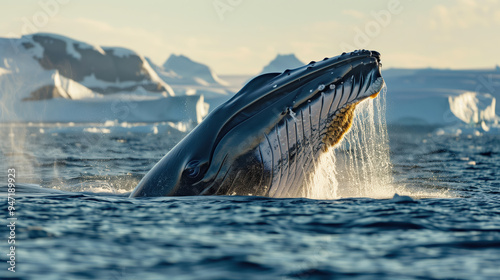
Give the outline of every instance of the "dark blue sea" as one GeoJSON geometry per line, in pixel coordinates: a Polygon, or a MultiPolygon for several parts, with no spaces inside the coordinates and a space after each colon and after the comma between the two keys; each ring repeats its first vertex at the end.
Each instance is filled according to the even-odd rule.
{"type": "Polygon", "coordinates": [[[52,126],[4,125],[1,129],[1,198],[2,226],[0,279],[310,279],[500,279],[500,136],[488,135],[435,133],[435,127],[389,127],[390,154],[394,184],[405,188],[411,195],[391,196],[384,198],[356,197],[327,200],[229,196],[172,197],[129,199],[127,195],[145,173],[182,137],[183,133],[88,133],[63,132],[52,126]],[[8,271],[8,231],[7,174],[10,167],[16,172],[15,231],[15,273],[8,271]]]}

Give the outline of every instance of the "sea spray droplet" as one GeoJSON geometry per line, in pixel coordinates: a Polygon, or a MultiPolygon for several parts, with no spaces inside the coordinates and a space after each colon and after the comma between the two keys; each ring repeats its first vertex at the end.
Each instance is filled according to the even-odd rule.
{"type": "Polygon", "coordinates": [[[335,88],[335,85],[333,84],[332,84],[328,87],[332,90],[336,89],[335,88]]]}
{"type": "Polygon", "coordinates": [[[325,89],[325,85],[321,84],[318,86],[318,90],[321,91],[325,89]]]}
{"type": "Polygon", "coordinates": [[[276,83],[274,86],[273,84],[273,88],[276,88],[277,87],[276,83]]]}

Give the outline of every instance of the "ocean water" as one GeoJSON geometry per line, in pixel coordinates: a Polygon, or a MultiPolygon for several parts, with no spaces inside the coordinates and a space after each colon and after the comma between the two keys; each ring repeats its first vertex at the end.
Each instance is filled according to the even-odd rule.
{"type": "MultiPolygon", "coordinates": [[[[7,231],[3,225],[0,279],[27,279],[500,279],[500,135],[455,135],[435,133],[435,127],[389,127],[387,139],[389,149],[385,155],[391,164],[375,160],[372,164],[390,172],[367,187],[344,178],[356,165],[348,162],[356,156],[344,156],[356,152],[355,134],[337,150],[335,189],[334,196],[329,198],[294,198],[290,199],[232,196],[172,197],[129,199],[127,195],[150,168],[182,137],[183,133],[140,133],[114,132],[98,133],[100,128],[82,130],[55,124],[47,125],[5,125],[1,127],[1,209],[3,217],[7,217],[7,168],[16,168],[16,273],[7,271],[7,231]]],[[[376,175],[381,172],[370,173],[371,179],[376,175]]]]}

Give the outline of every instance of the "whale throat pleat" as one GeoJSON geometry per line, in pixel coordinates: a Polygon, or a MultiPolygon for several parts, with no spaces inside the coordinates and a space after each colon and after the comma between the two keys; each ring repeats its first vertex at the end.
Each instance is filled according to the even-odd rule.
{"type": "Polygon", "coordinates": [[[328,112],[333,101],[333,96],[322,95],[296,111],[292,111],[265,136],[272,152],[267,153],[277,156],[264,156],[269,163],[272,164],[272,168],[268,168],[272,174],[270,190],[267,195],[273,197],[292,197],[300,195],[302,190],[300,188],[308,175],[313,169],[318,153],[322,151],[324,144],[320,136],[325,130],[328,124],[325,120],[328,119],[328,116],[323,117],[322,111],[328,112]]]}

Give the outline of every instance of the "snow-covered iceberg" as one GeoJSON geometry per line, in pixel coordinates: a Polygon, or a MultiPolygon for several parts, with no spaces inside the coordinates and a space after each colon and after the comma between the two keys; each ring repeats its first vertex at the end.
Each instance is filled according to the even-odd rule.
{"type": "Polygon", "coordinates": [[[60,35],[44,33],[38,33],[30,35],[25,35],[18,39],[2,39],[1,47],[2,51],[0,55],[5,64],[15,72],[26,75],[26,67],[39,66],[32,70],[39,72],[40,68],[44,70],[56,70],[63,76],[81,84],[95,92],[103,94],[134,91],[140,88],[146,91],[160,95],[167,96],[174,95],[172,90],[157,74],[143,57],[131,50],[123,48],[95,46],[66,37],[60,35]]]}
{"type": "Polygon", "coordinates": [[[465,123],[470,124],[477,124],[483,122],[491,123],[496,121],[500,118],[495,114],[496,103],[496,99],[489,94],[481,94],[474,92],[466,92],[458,96],[449,96],[448,99],[450,106],[450,110],[454,115],[465,123]]]}
{"type": "Polygon", "coordinates": [[[100,122],[108,120],[115,120],[131,122],[147,122],[174,121],[199,122],[208,113],[208,106],[201,95],[175,97],[174,90],[162,79],[145,58],[133,51],[125,48],[95,46],[56,34],[38,33],[19,38],[0,38],[0,122],[100,122]]]}
{"type": "Polygon", "coordinates": [[[228,84],[218,77],[216,73],[206,65],[192,60],[184,55],[178,55],[172,54],[165,62],[161,71],[163,79],[170,84],[193,85],[197,85],[206,86],[210,85],[225,86],[228,84]]]}
{"type": "Polygon", "coordinates": [[[485,131],[498,126],[499,114],[496,104],[496,98],[500,92],[500,72],[494,69],[488,70],[450,70],[428,69],[389,69],[382,72],[388,88],[387,99],[387,120],[389,124],[422,124],[442,126],[460,126],[477,127],[485,131]]]}
{"type": "Polygon", "coordinates": [[[177,95],[182,96],[186,96],[203,95],[206,103],[209,104],[209,108],[213,109],[231,97],[235,93],[228,86],[227,82],[217,76],[217,74],[208,66],[192,60],[184,55],[171,55],[161,67],[150,60],[146,58],[151,66],[158,74],[162,80],[171,85],[177,95]]]}

